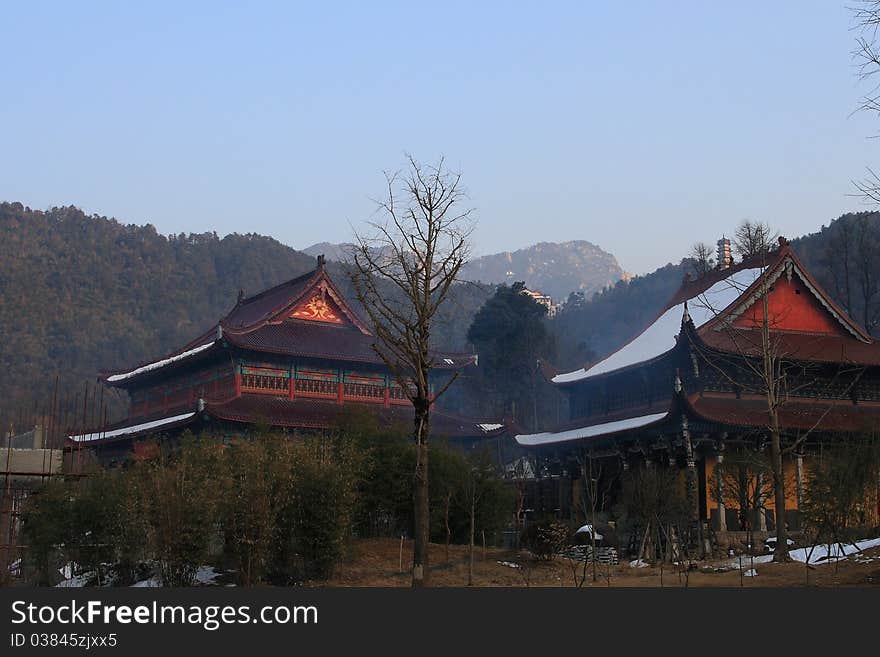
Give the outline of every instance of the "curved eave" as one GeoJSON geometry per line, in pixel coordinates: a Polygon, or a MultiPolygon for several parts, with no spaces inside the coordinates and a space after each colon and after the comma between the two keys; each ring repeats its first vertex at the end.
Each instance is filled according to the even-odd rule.
{"type": "Polygon", "coordinates": [[[514,438],[518,445],[529,448],[535,448],[565,444],[569,445],[588,440],[595,441],[602,439],[616,437],[637,430],[642,430],[662,425],[670,416],[672,412],[671,408],[661,412],[615,420],[558,431],[516,435],[514,438]]]}
{"type": "MultiPolygon", "coordinates": [[[[856,404],[843,400],[793,399],[779,407],[777,417],[781,430],[797,432],[864,433],[875,433],[880,426],[880,403],[875,402],[856,404]]],[[[764,433],[770,424],[770,417],[766,407],[766,399],[757,396],[747,399],[736,399],[726,396],[706,397],[693,394],[683,398],[684,409],[689,417],[720,427],[736,430],[746,430],[764,433]]]]}
{"type": "Polygon", "coordinates": [[[114,387],[125,388],[133,384],[141,382],[157,374],[166,372],[182,364],[190,364],[215,353],[221,344],[222,340],[216,340],[185,350],[178,352],[155,361],[145,363],[131,370],[123,370],[110,373],[102,373],[102,379],[105,384],[114,387]]]}
{"type": "MultiPolygon", "coordinates": [[[[848,367],[880,367],[880,342],[864,342],[849,336],[840,336],[802,331],[788,331],[774,330],[771,334],[776,358],[793,363],[801,363],[813,365],[848,367]]],[[[762,358],[762,351],[758,337],[748,341],[749,335],[757,330],[735,328],[722,331],[713,331],[690,328],[686,331],[687,339],[695,349],[705,355],[714,354],[723,357],[732,357],[755,359],[762,358]],[[743,338],[738,342],[733,336],[734,332],[743,338]]]]}
{"type": "Polygon", "coordinates": [[[587,382],[597,381],[629,372],[643,367],[652,365],[672,355],[679,347],[678,343],[673,347],[654,357],[634,363],[612,370],[592,375],[588,374],[589,370],[586,370],[587,374],[580,378],[567,381],[557,381],[555,376],[551,381],[555,386],[566,387],[587,382]]]}
{"type": "Polygon", "coordinates": [[[69,447],[88,446],[98,444],[104,444],[134,439],[140,436],[158,434],[185,426],[195,421],[198,417],[198,411],[189,411],[174,415],[142,422],[131,425],[114,425],[81,434],[72,434],[67,436],[67,443],[69,447]]]}

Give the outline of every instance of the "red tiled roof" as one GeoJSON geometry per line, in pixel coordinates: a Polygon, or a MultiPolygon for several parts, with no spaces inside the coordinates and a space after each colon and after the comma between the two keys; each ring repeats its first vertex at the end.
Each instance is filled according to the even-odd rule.
{"type": "MultiPolygon", "coordinates": [[[[374,339],[362,320],[347,303],[327,273],[322,262],[315,270],[252,296],[240,300],[230,312],[209,330],[177,350],[124,370],[102,372],[106,382],[108,377],[128,373],[124,380],[109,383],[124,386],[143,375],[139,372],[131,374],[136,370],[185,353],[193,348],[217,340],[216,345],[220,345],[220,336],[236,347],[278,354],[380,364],[384,364],[372,348],[374,339]],[[288,318],[289,311],[304,299],[309,292],[318,288],[331,297],[338,306],[347,321],[339,324],[288,318]]],[[[476,357],[471,354],[457,354],[435,353],[435,369],[458,369],[475,363],[476,357]]],[[[213,348],[199,353],[214,353],[213,348]]],[[[148,371],[155,372],[158,368],[153,367],[148,371]]]]}
{"type": "MultiPolygon", "coordinates": [[[[823,400],[804,400],[790,400],[779,407],[778,414],[780,425],[783,430],[850,432],[873,432],[880,428],[880,403],[862,402],[857,405],[847,401],[823,400]]],[[[762,398],[738,399],[733,396],[711,396],[701,397],[693,395],[686,398],[685,402],[691,414],[708,421],[724,425],[765,429],[769,426],[769,415],[766,400],[762,398]]]]}
{"type": "MultiPolygon", "coordinates": [[[[373,349],[374,337],[363,333],[350,325],[325,324],[317,322],[293,319],[279,324],[266,324],[253,331],[238,333],[228,332],[224,334],[229,343],[241,348],[278,354],[382,364],[383,362],[373,349]]],[[[435,369],[456,369],[473,363],[475,358],[472,354],[435,354],[435,369]]]]}
{"type": "MultiPolygon", "coordinates": [[[[810,362],[829,363],[858,366],[871,366],[880,365],[880,344],[873,341],[868,343],[857,340],[850,336],[794,332],[771,331],[771,342],[774,354],[780,358],[810,362]]],[[[745,356],[760,357],[763,353],[760,329],[726,328],[720,331],[710,330],[698,331],[699,340],[709,347],[729,353],[745,356]]]]}
{"type": "Polygon", "coordinates": [[[248,328],[270,318],[283,307],[300,298],[306,292],[319,270],[315,270],[283,283],[252,296],[243,299],[223,318],[222,323],[226,328],[237,330],[248,328]]]}
{"type": "MultiPolygon", "coordinates": [[[[367,404],[352,402],[340,405],[333,401],[301,398],[294,400],[264,395],[246,395],[223,402],[206,402],[204,409],[210,417],[231,422],[249,424],[265,424],[272,427],[311,429],[331,429],[337,426],[341,415],[347,410],[356,409],[376,416],[381,424],[409,429],[413,421],[413,408],[409,404],[392,405],[389,409],[374,403],[367,404]]],[[[70,446],[88,446],[130,440],[147,435],[168,433],[202,421],[202,412],[165,411],[134,421],[127,419],[85,433],[102,434],[115,432],[119,434],[81,442],[67,440],[70,446]],[[167,418],[185,415],[189,416],[176,422],[167,422],[156,428],[147,426],[167,418]],[[119,433],[120,429],[147,425],[146,429],[119,433]]],[[[498,436],[506,431],[506,424],[462,417],[434,410],[429,416],[432,436],[453,438],[498,436]]]]}
{"type": "MultiPolygon", "coordinates": [[[[383,425],[403,425],[409,428],[413,421],[413,408],[409,405],[392,405],[389,409],[375,404],[357,404],[349,402],[342,406],[332,401],[302,398],[292,400],[264,395],[250,395],[246,394],[223,403],[207,403],[206,410],[211,416],[228,421],[248,423],[261,423],[281,427],[326,429],[335,427],[343,410],[347,408],[359,408],[374,413],[383,425]]],[[[501,423],[490,423],[486,421],[460,417],[439,411],[432,411],[430,415],[431,431],[433,435],[450,437],[491,436],[504,432],[504,426],[489,430],[481,429],[480,424],[491,426],[501,423]]]]}

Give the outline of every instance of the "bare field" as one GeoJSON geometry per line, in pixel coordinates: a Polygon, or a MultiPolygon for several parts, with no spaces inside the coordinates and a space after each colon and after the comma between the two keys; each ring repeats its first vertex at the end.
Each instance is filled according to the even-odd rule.
{"type": "MultiPolygon", "coordinates": [[[[675,566],[636,568],[631,568],[626,564],[609,567],[597,564],[597,582],[592,580],[592,568],[588,565],[585,587],[740,587],[865,586],[880,585],[880,547],[864,551],[858,558],[852,557],[835,564],[831,563],[809,567],[797,562],[782,564],[764,563],[754,565],[757,577],[743,577],[738,569],[724,572],[705,572],[706,568],[719,566],[730,559],[702,563],[702,570],[692,570],[686,574],[675,566]]],[[[337,568],[333,578],[321,585],[335,587],[409,587],[412,541],[403,541],[401,560],[401,543],[399,539],[364,539],[353,542],[349,556],[337,568]]],[[[528,563],[509,550],[476,547],[474,562],[474,586],[482,587],[574,587],[575,581],[572,565],[576,567],[578,580],[582,575],[583,565],[561,557],[549,562],[540,562],[516,568],[509,564],[528,563]]],[[[448,562],[444,545],[431,544],[430,549],[431,587],[462,587],[467,585],[468,547],[458,545],[450,546],[448,562]]],[[[752,567],[748,557],[743,557],[743,572],[752,567]]]]}

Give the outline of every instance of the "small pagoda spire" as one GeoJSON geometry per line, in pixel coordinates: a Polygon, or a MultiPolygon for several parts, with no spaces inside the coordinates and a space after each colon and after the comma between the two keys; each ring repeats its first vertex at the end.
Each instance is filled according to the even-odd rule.
{"type": "Polygon", "coordinates": [[[325,266],[325,262],[326,262],[324,253],[317,256],[317,268],[322,270],[325,266]]]}

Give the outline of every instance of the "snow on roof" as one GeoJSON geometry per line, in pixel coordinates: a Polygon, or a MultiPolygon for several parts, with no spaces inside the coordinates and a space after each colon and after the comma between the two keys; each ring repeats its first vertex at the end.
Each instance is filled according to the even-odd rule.
{"type": "MultiPolygon", "coordinates": [[[[615,371],[634,364],[655,358],[672,349],[675,345],[675,338],[680,333],[681,323],[685,309],[685,301],[668,309],[644,331],[630,342],[614,353],[590,367],[556,375],[551,379],[555,383],[568,383],[615,371]]],[[[712,285],[709,289],[687,301],[687,309],[694,324],[698,328],[717,316],[724,309],[735,301],[761,274],[762,268],[754,268],[741,270],[712,285]]]]}
{"type": "Polygon", "coordinates": [[[544,444],[561,442],[586,438],[591,438],[621,431],[639,428],[661,420],[668,416],[668,412],[654,414],[636,417],[557,432],[547,432],[514,436],[518,444],[525,446],[535,446],[544,444]]]}
{"type": "Polygon", "coordinates": [[[198,346],[174,356],[157,361],[137,368],[129,372],[125,373],[112,375],[107,378],[107,382],[116,382],[128,379],[150,371],[158,369],[170,364],[192,356],[206,350],[214,345],[214,341],[198,346]]]}
{"type": "Polygon", "coordinates": [[[484,423],[476,425],[484,432],[489,432],[497,430],[504,426],[501,424],[484,423]]]}
{"type": "Polygon", "coordinates": [[[183,414],[139,424],[108,431],[69,436],[70,439],[79,442],[85,442],[105,438],[111,438],[129,434],[136,433],[156,428],[188,419],[194,416],[196,412],[190,412],[183,414]]]}

